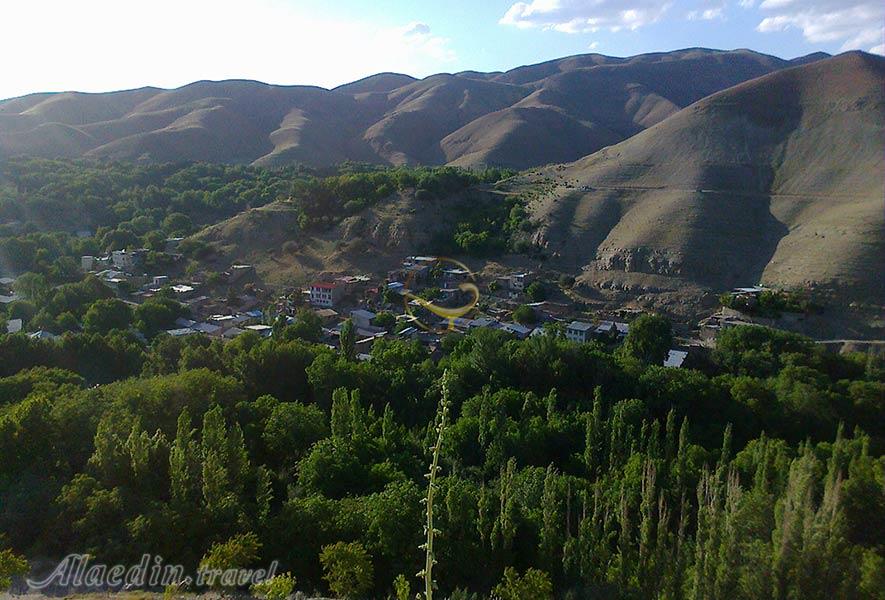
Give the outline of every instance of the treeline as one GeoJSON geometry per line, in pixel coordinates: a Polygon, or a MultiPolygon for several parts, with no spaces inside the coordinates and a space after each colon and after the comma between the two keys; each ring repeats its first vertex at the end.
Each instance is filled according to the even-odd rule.
{"type": "Polygon", "coordinates": [[[720,302],[721,306],[764,317],[779,318],[785,312],[806,314],[820,309],[811,299],[807,291],[803,290],[764,290],[756,298],[752,299],[728,293],[720,295],[720,302]]]}
{"type": "MultiPolygon", "coordinates": [[[[146,347],[136,347],[125,370],[102,386],[84,361],[65,361],[69,333],[58,346],[20,336],[0,336],[0,543],[28,556],[58,556],[85,551],[106,562],[135,562],[146,551],[194,568],[205,555],[236,555],[234,546],[249,546],[241,555],[262,564],[278,558],[304,591],[335,590],[357,564],[364,597],[385,598],[408,583],[418,590],[427,466],[435,436],[432,426],[445,370],[452,420],[444,433],[435,518],[436,579],[441,597],[535,597],[582,598],[877,598],[885,588],[885,460],[885,373],[882,362],[866,355],[834,355],[798,336],[754,326],[725,330],[717,351],[688,370],[656,366],[671,340],[665,322],[644,317],[619,351],[569,342],[553,333],[518,342],[499,330],[444,337],[444,356],[435,363],[418,342],[377,340],[370,361],[358,362],[319,343],[319,322],[307,312],[266,340],[247,333],[227,343],[202,337],[157,337],[146,347]]],[[[92,334],[109,340],[121,333],[92,334]]]]}
{"type": "MultiPolygon", "coordinates": [[[[290,167],[277,169],[201,163],[144,165],[77,160],[11,159],[0,163],[0,270],[12,273],[34,272],[43,274],[60,283],[70,281],[78,269],[80,256],[101,254],[110,250],[142,247],[153,251],[147,260],[148,266],[162,266],[166,238],[187,236],[249,208],[259,207],[275,200],[289,199],[299,207],[299,226],[305,230],[325,228],[402,190],[413,190],[418,201],[449,196],[479,183],[492,183],[512,175],[513,171],[491,168],[477,171],[451,167],[388,167],[350,163],[324,170],[290,167]]],[[[199,257],[201,245],[185,243],[180,251],[199,257]]]]}
{"type": "Polygon", "coordinates": [[[514,171],[496,168],[473,170],[451,167],[405,167],[391,168],[362,166],[355,170],[353,165],[345,164],[338,169],[342,172],[332,176],[308,178],[296,184],[292,196],[300,211],[299,222],[302,229],[323,229],[338,223],[342,218],[356,213],[398,192],[414,188],[416,201],[446,198],[471,186],[483,183],[493,183],[513,175],[514,171]]]}
{"type": "Polygon", "coordinates": [[[13,274],[28,272],[41,273],[59,284],[68,281],[79,268],[79,256],[102,254],[110,250],[143,247],[153,251],[146,262],[161,267],[166,238],[190,235],[206,225],[218,222],[247,208],[262,205],[291,194],[295,183],[310,176],[298,168],[271,170],[243,166],[208,164],[204,163],[145,165],[80,160],[10,159],[0,163],[0,270],[13,274]]]}
{"type": "Polygon", "coordinates": [[[167,234],[186,234],[193,223],[213,222],[233,215],[247,207],[262,205],[290,192],[293,184],[310,173],[295,166],[272,170],[246,166],[203,163],[138,164],[80,160],[16,159],[5,160],[0,167],[0,180],[3,184],[0,200],[0,221],[16,221],[32,225],[37,231],[58,230],[74,232],[80,229],[95,231],[101,228],[116,229],[140,235],[162,227],[167,234]]]}

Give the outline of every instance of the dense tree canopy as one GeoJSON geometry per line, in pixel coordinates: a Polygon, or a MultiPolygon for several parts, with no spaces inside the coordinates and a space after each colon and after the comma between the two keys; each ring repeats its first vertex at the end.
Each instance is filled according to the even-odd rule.
{"type": "MultiPolygon", "coordinates": [[[[448,369],[452,420],[443,443],[437,507],[436,579],[443,595],[459,589],[502,596],[529,589],[559,597],[606,593],[615,597],[708,598],[873,597],[880,590],[883,559],[885,376],[881,361],[869,356],[828,354],[806,339],[763,328],[729,329],[703,372],[639,363],[631,352],[610,352],[593,344],[575,344],[553,334],[518,341],[504,332],[480,329],[446,343],[446,354],[435,363],[418,342],[377,341],[370,361],[358,362],[309,340],[311,327],[284,327],[270,340],[247,334],[227,343],[202,338],[157,336],[145,347],[117,327],[95,326],[95,333],[68,333],[55,343],[4,334],[0,342],[0,543],[30,557],[88,552],[105,561],[135,562],[144,551],[196,568],[201,561],[280,562],[302,589],[320,591],[357,581],[378,598],[392,592],[399,574],[411,579],[421,566],[424,479],[442,369],[448,369]]],[[[109,302],[99,298],[83,312],[103,312],[109,302]]]]}

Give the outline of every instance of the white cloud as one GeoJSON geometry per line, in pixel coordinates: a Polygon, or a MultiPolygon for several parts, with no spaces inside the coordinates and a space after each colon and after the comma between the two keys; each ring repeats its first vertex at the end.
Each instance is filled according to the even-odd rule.
{"type": "Polygon", "coordinates": [[[421,22],[413,22],[398,31],[400,39],[414,52],[425,55],[441,63],[453,62],[456,58],[456,52],[450,48],[450,43],[448,39],[432,34],[430,26],[421,22]]]}
{"type": "Polygon", "coordinates": [[[595,50],[599,48],[599,42],[597,41],[593,41],[595,42],[590,43],[587,48],[590,50],[595,50]]]}
{"type": "Polygon", "coordinates": [[[3,3],[3,31],[0,37],[0,56],[17,58],[5,62],[0,85],[0,99],[32,92],[65,90],[104,91],[144,86],[176,87],[199,79],[246,78],[281,84],[312,84],[330,87],[382,71],[396,71],[422,77],[442,70],[457,57],[448,39],[433,32],[427,23],[418,22],[389,26],[363,21],[333,20],[303,11],[287,0],[190,0],[153,0],[149,2],[124,2],[120,0],[31,0],[3,3]]]}
{"type": "Polygon", "coordinates": [[[403,29],[403,35],[425,35],[430,33],[430,28],[427,24],[420,22],[412,22],[403,29]]]}
{"type": "Polygon", "coordinates": [[[569,33],[581,33],[594,32],[604,29],[619,31],[624,29],[635,30],[659,20],[669,8],[672,3],[655,0],[594,0],[590,1],[572,0],[533,0],[529,3],[521,2],[513,3],[498,23],[525,29],[538,28],[569,33]]]}
{"type": "Polygon", "coordinates": [[[781,31],[793,28],[800,29],[805,39],[813,43],[841,43],[841,50],[863,49],[873,52],[881,51],[885,34],[885,4],[880,0],[763,0],[759,6],[760,11],[767,15],[757,26],[757,30],[763,33],[781,31]]]}
{"type": "Polygon", "coordinates": [[[690,20],[705,20],[724,19],[724,7],[720,7],[710,8],[702,10],[697,10],[689,11],[686,16],[690,20]]]}

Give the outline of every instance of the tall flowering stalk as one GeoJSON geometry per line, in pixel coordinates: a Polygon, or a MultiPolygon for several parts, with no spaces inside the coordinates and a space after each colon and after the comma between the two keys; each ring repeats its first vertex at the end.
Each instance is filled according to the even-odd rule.
{"type": "Polygon", "coordinates": [[[426,507],[426,524],[424,528],[426,542],[418,547],[425,550],[425,568],[418,573],[418,577],[424,579],[425,587],[424,600],[432,600],[434,585],[432,573],[433,567],[436,563],[433,547],[435,535],[441,532],[434,528],[434,498],[437,487],[437,476],[441,468],[439,464],[440,452],[447,423],[450,403],[449,392],[448,371],[444,371],[442,382],[442,395],[435,422],[436,443],[428,449],[432,452],[432,459],[429,472],[425,475],[428,480],[428,489],[425,501],[426,507]]]}

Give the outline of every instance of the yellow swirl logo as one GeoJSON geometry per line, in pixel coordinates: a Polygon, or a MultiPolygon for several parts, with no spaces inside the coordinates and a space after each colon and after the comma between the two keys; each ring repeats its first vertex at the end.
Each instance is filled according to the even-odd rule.
{"type": "MultiPolygon", "coordinates": [[[[450,288],[440,291],[448,296],[469,297],[468,302],[455,306],[444,306],[414,293],[412,290],[417,278],[414,270],[410,271],[404,282],[403,296],[405,313],[414,318],[417,325],[426,330],[440,332],[454,329],[455,320],[469,313],[478,303],[480,294],[474,273],[463,263],[454,259],[443,257],[436,257],[429,272],[442,277],[444,281],[450,281],[457,284],[455,288],[450,288]],[[413,309],[416,305],[445,320],[448,325],[443,329],[434,327],[423,322],[413,309]],[[449,264],[449,268],[444,267],[449,264]]],[[[461,298],[458,302],[465,302],[461,298]]]]}

